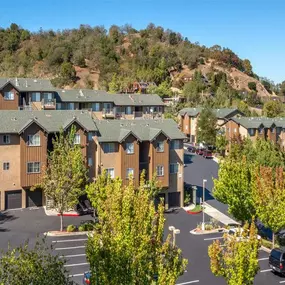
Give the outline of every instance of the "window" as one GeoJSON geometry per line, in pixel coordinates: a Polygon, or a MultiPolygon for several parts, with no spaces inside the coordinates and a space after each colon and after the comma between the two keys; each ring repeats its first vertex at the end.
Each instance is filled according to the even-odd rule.
{"type": "Polygon", "coordinates": [[[132,168],[127,168],[126,173],[126,178],[128,179],[130,175],[133,177],[134,177],[134,169],[132,168]]]}
{"type": "Polygon", "coordinates": [[[236,127],[235,129],[234,127],[234,133],[238,132],[237,131],[236,127]]]}
{"type": "Polygon", "coordinates": [[[56,108],[57,110],[61,110],[62,108],[62,104],[60,103],[56,103],[56,108]]]}
{"type": "Polygon", "coordinates": [[[14,94],[11,90],[10,92],[4,92],[4,99],[7,100],[14,100],[14,94]]]}
{"type": "Polygon", "coordinates": [[[92,141],[94,136],[95,136],[94,132],[89,132],[88,135],[88,141],[92,141]]]}
{"type": "Polygon", "coordinates": [[[178,173],[178,163],[174,163],[170,164],[170,174],[174,174],[178,173]]]}
{"type": "Polygon", "coordinates": [[[40,135],[28,135],[28,146],[40,146],[40,135]]]}
{"type": "Polygon", "coordinates": [[[159,164],[156,168],[157,176],[164,176],[164,167],[160,165],[159,164]]]}
{"type": "Polygon", "coordinates": [[[40,102],[41,98],[41,94],[38,92],[34,92],[36,93],[32,93],[31,100],[33,102],[40,102]]]}
{"type": "Polygon", "coordinates": [[[74,103],[68,103],[67,106],[67,110],[74,110],[74,103]]]}
{"type": "Polygon", "coordinates": [[[129,106],[125,108],[125,113],[129,115],[132,114],[132,108],[133,107],[129,106]]]}
{"type": "Polygon", "coordinates": [[[9,170],[10,167],[10,163],[8,162],[4,162],[3,165],[3,170],[9,170]]]}
{"type": "Polygon", "coordinates": [[[263,129],[261,128],[258,129],[259,134],[262,134],[263,133],[263,129]]]}
{"type": "Polygon", "coordinates": [[[40,162],[28,162],[27,165],[27,173],[40,173],[40,162]]]}
{"type": "Polygon", "coordinates": [[[103,145],[103,149],[105,153],[111,153],[115,152],[115,143],[104,143],[103,145]]]}
{"type": "Polygon", "coordinates": [[[100,111],[100,103],[92,103],[92,111],[100,111]]]}
{"type": "Polygon", "coordinates": [[[3,143],[6,144],[10,144],[10,135],[3,135],[3,143]]]}
{"type": "Polygon", "coordinates": [[[180,141],[178,140],[172,140],[170,143],[170,149],[173,149],[171,150],[176,149],[180,149],[180,141]]]}
{"type": "Polygon", "coordinates": [[[134,152],[134,143],[126,143],[126,153],[129,154],[133,154],[134,152]]]}
{"type": "Polygon", "coordinates": [[[43,98],[44,96],[45,101],[49,101],[53,99],[53,94],[51,93],[43,93],[43,98]]]}
{"type": "Polygon", "coordinates": [[[273,135],[274,132],[274,128],[271,128],[271,132],[273,135]]]}
{"type": "Polygon", "coordinates": [[[80,143],[80,134],[75,134],[74,139],[74,143],[75,145],[79,145],[80,143]]]}
{"type": "Polygon", "coordinates": [[[93,161],[92,157],[89,157],[88,160],[88,166],[92,166],[93,165],[93,161]]]}
{"type": "Polygon", "coordinates": [[[164,152],[164,142],[162,141],[158,141],[157,143],[157,147],[156,148],[157,152],[164,152]]]}
{"type": "Polygon", "coordinates": [[[114,169],[115,168],[109,168],[105,169],[106,171],[106,175],[112,177],[110,178],[115,178],[114,169]]]}
{"type": "Polygon", "coordinates": [[[255,130],[251,128],[247,130],[249,131],[248,132],[250,136],[253,136],[255,134],[255,130]]]}

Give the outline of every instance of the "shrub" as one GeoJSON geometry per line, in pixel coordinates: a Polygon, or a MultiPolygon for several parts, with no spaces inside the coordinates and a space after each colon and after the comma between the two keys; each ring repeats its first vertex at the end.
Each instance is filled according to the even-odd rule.
{"type": "Polygon", "coordinates": [[[67,228],[67,232],[74,232],[76,230],[76,226],[75,226],[71,224],[72,225],[68,225],[67,228]]]}
{"type": "Polygon", "coordinates": [[[251,91],[252,90],[256,91],[256,83],[254,82],[248,82],[248,87],[251,91]]]}
{"type": "Polygon", "coordinates": [[[85,226],[84,225],[80,225],[78,228],[79,232],[81,232],[85,231],[85,226]]]}
{"type": "Polygon", "coordinates": [[[212,224],[205,224],[205,230],[213,230],[214,228],[212,224]]]}

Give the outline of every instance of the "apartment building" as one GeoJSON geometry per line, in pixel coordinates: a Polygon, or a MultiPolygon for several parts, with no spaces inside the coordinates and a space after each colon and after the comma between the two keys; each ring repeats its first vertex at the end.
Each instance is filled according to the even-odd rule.
{"type": "Polygon", "coordinates": [[[267,140],[271,140],[272,142],[280,144],[283,149],[285,145],[285,118],[278,118],[256,117],[242,117],[240,118],[232,118],[223,125],[222,128],[225,134],[228,141],[230,141],[236,136],[240,136],[243,138],[248,138],[254,141],[258,138],[266,139],[267,140]]]}
{"type": "Polygon", "coordinates": [[[63,110],[22,111],[18,110],[2,111],[0,113],[0,202],[0,210],[25,207],[40,206],[46,203],[43,193],[39,190],[30,192],[31,187],[40,182],[43,169],[46,165],[48,151],[52,149],[52,140],[55,134],[62,128],[66,131],[70,130],[71,126],[76,126],[75,143],[81,145],[83,154],[88,170],[90,181],[94,180],[105,168],[112,177],[120,176],[125,184],[131,173],[134,178],[135,184],[138,184],[140,172],[144,169],[149,180],[156,172],[163,190],[161,194],[165,199],[166,207],[178,206],[183,205],[183,142],[184,137],[173,120],[139,120],[99,120],[93,117],[92,112],[87,111],[63,110]]]}
{"type": "Polygon", "coordinates": [[[50,80],[45,79],[13,78],[15,79],[0,78],[0,110],[83,110],[87,109],[92,111],[98,119],[116,119],[159,118],[163,116],[164,108],[164,103],[158,95],[154,94],[110,94],[104,91],[97,90],[81,89],[66,90],[56,88],[51,84],[50,80]]]}
{"type": "MultiPolygon", "coordinates": [[[[185,108],[181,110],[180,111],[178,116],[179,118],[179,125],[182,132],[189,138],[190,142],[195,143],[197,143],[197,124],[199,116],[202,110],[201,106],[196,108],[185,108]]],[[[239,117],[243,115],[238,109],[224,108],[220,108],[222,109],[214,109],[212,110],[215,115],[216,115],[217,121],[217,126],[221,126],[231,118],[239,117]]]]}

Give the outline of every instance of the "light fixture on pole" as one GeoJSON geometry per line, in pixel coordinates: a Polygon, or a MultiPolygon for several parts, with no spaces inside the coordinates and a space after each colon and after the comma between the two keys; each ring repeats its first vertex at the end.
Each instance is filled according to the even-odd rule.
{"type": "Polygon", "coordinates": [[[206,179],[203,179],[203,194],[202,209],[202,216],[203,214],[202,218],[203,216],[202,220],[203,218],[202,223],[202,229],[204,232],[205,228],[205,221],[204,210],[205,194],[205,185],[207,181],[206,179]]]}
{"type": "Polygon", "coordinates": [[[176,235],[179,234],[180,234],[180,230],[175,228],[174,226],[169,226],[169,231],[172,231],[173,235],[173,246],[175,246],[176,242],[176,235]]]}

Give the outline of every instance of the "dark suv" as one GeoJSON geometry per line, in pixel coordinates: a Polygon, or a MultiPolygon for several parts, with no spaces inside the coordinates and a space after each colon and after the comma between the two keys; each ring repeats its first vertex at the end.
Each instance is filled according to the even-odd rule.
{"type": "Polygon", "coordinates": [[[285,251],[283,250],[277,249],[273,249],[270,254],[269,259],[269,265],[272,270],[279,273],[285,274],[285,251]]]}

